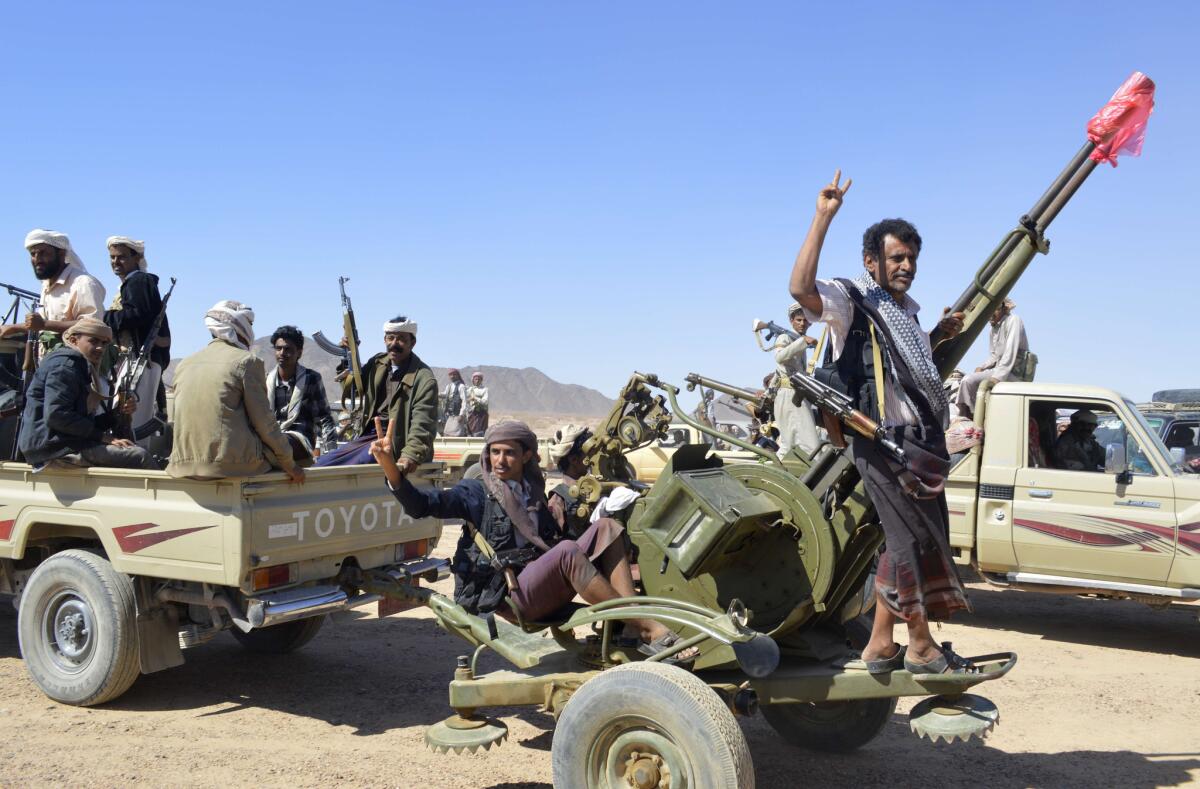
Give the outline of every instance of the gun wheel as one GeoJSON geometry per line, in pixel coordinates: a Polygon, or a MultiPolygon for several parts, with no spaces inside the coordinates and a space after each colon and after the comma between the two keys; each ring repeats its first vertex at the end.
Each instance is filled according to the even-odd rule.
{"type": "Polygon", "coordinates": [[[755,784],[750,752],[738,723],[720,697],[699,678],[680,668],[659,663],[634,663],[607,670],[584,684],[567,702],[557,723],[552,748],[554,786],[654,789],[707,786],[729,789],[747,789],[755,784]]]}

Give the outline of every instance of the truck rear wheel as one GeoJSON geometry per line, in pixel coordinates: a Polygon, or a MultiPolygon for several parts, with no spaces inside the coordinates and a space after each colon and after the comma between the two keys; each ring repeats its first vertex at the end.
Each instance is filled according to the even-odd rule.
{"type": "Polygon", "coordinates": [[[18,616],[18,628],[21,653],[31,678],[48,697],[66,704],[85,706],[100,704],[118,697],[134,683],[140,670],[134,589],[129,577],[115,571],[107,559],[85,550],[67,550],[51,556],[32,573],[23,595],[18,616]]]}
{"type": "Polygon", "coordinates": [[[680,668],[659,663],[638,662],[609,669],[584,684],[565,705],[556,727],[552,747],[553,785],[581,787],[676,786],[748,789],[754,786],[754,773],[749,749],[737,721],[718,695],[701,680],[680,668]]]}
{"type": "Polygon", "coordinates": [[[325,614],[313,617],[297,620],[259,629],[254,629],[247,633],[235,628],[230,631],[244,648],[251,652],[259,654],[284,654],[295,650],[306,644],[314,638],[325,620],[325,614]]]}
{"type": "Polygon", "coordinates": [[[878,735],[894,713],[898,700],[894,697],[833,702],[765,705],[761,707],[762,714],[769,724],[789,743],[819,751],[843,753],[852,751],[868,743],[878,735]]]}

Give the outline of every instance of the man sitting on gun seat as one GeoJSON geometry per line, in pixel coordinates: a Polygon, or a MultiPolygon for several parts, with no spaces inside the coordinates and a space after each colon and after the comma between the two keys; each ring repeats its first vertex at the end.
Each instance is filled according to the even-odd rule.
{"type": "MultiPolygon", "coordinates": [[[[19,447],[26,460],[37,468],[53,461],[73,466],[100,466],[157,469],[158,465],[146,450],[125,439],[113,438],[105,433],[117,423],[112,415],[100,408],[102,402],[97,367],[104,352],[112,340],[112,330],[102,322],[85,316],[64,332],[65,345],[46,356],[35,373],[28,392],[20,430],[19,447]]],[[[136,404],[130,401],[123,405],[128,414],[136,404]]]]}
{"type": "MultiPolygon", "coordinates": [[[[538,621],[551,616],[578,595],[591,604],[636,594],[620,523],[601,517],[575,540],[561,539],[561,533],[548,508],[544,492],[545,480],[538,463],[536,435],[522,422],[502,421],[487,429],[481,465],[484,479],[466,479],[445,490],[413,487],[394,459],[393,448],[385,438],[372,443],[371,452],[384,471],[390,489],[410,516],[465,520],[451,567],[455,575],[455,601],[472,613],[485,614],[493,611],[511,619],[510,599],[525,621],[538,621]],[[509,588],[506,576],[515,575],[515,588],[509,588]]],[[[633,620],[644,642],[638,649],[651,655],[677,643],[679,636],[654,620],[633,620]]],[[[677,654],[671,662],[691,662],[699,652],[693,647],[677,654]]]]}

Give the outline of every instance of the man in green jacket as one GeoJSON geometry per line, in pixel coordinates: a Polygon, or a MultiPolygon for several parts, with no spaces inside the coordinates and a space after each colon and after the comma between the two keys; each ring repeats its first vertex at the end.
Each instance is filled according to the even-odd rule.
{"type": "MultiPolygon", "coordinates": [[[[383,328],[386,351],[373,356],[362,365],[363,388],[362,413],[362,430],[356,438],[332,452],[321,455],[315,466],[364,464],[375,463],[369,447],[375,439],[375,416],[381,419],[398,464],[406,474],[432,459],[434,437],[436,432],[438,387],[433,372],[412,350],[416,343],[417,323],[401,315],[385,323],[383,328]]],[[[343,382],[344,387],[350,385],[348,376],[343,382]]]]}
{"type": "Polygon", "coordinates": [[[290,443],[280,430],[267,395],[264,363],[248,350],[253,340],[254,311],[239,302],[226,300],[218,303],[205,314],[205,324],[213,338],[208,346],[180,362],[174,377],[174,398],[173,448],[167,473],[175,477],[212,478],[251,476],[268,472],[273,468],[282,469],[293,482],[304,482],[304,471],[296,465],[290,443]]]}

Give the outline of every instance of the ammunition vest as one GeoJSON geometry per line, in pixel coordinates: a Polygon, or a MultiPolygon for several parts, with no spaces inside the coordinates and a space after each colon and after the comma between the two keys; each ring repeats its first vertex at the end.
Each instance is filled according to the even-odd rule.
{"type": "MultiPolygon", "coordinates": [[[[502,605],[507,591],[504,574],[496,570],[474,541],[469,528],[464,528],[458,544],[452,568],[455,578],[455,602],[470,612],[484,614],[494,611],[502,605]]],[[[473,524],[490,547],[497,553],[517,548],[517,529],[497,499],[488,493],[479,524],[473,524]]],[[[557,541],[557,535],[545,528],[542,519],[538,519],[539,535],[548,546],[557,541]]],[[[518,575],[523,567],[513,565],[514,570],[518,575]]]]}
{"type": "MultiPolygon", "coordinates": [[[[814,376],[820,381],[842,392],[851,398],[853,407],[877,422],[880,418],[880,409],[876,390],[873,347],[869,316],[860,306],[861,296],[848,280],[838,279],[854,303],[853,318],[841,354],[835,360],[832,355],[832,343],[827,345],[822,363],[814,371],[814,376]]],[[[886,354],[882,354],[883,380],[887,380],[889,372],[886,354]]]]}

